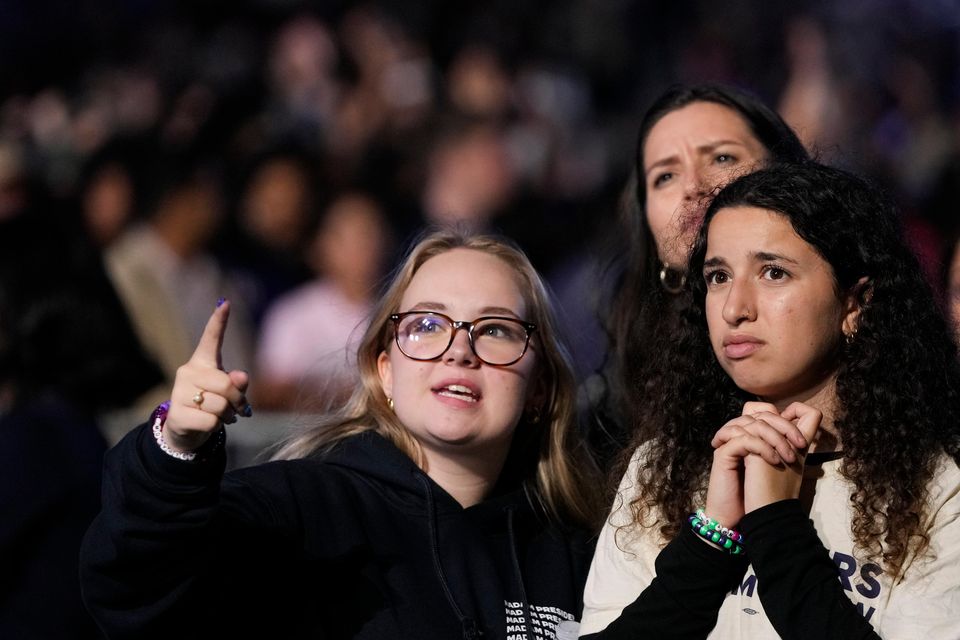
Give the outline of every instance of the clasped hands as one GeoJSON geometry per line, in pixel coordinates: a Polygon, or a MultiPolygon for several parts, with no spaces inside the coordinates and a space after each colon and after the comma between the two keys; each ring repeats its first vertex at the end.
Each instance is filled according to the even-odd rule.
{"type": "Polygon", "coordinates": [[[798,402],[791,404],[781,414],[773,404],[761,402],[746,402],[740,416],[728,422],[718,430],[711,442],[714,452],[705,508],[706,514],[728,527],[735,527],[745,514],[774,502],[799,497],[806,454],[820,426],[822,415],[819,410],[798,402]]]}

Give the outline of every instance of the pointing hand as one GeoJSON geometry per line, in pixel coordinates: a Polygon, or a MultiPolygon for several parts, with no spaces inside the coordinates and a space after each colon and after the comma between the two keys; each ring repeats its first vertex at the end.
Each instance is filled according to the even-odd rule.
{"type": "Polygon", "coordinates": [[[224,302],[216,308],[207,323],[197,346],[189,361],[178,368],[171,397],[170,406],[163,431],[164,438],[168,446],[177,451],[185,452],[197,450],[225,423],[234,423],[237,415],[247,417],[253,414],[245,395],[249,380],[247,372],[236,370],[227,372],[223,370],[221,352],[228,321],[230,308],[229,302],[224,302]]]}

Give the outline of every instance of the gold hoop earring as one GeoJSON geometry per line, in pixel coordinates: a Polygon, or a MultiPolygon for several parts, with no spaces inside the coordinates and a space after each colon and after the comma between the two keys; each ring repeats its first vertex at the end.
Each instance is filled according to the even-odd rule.
{"type": "Polygon", "coordinates": [[[541,419],[541,411],[539,407],[533,407],[530,411],[530,416],[527,420],[532,424],[538,424],[541,419]]]}

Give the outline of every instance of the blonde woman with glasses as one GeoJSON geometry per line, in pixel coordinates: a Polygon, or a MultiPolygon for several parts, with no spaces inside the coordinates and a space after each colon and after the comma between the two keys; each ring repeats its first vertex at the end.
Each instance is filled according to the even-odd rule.
{"type": "Polygon", "coordinates": [[[287,441],[272,462],[224,474],[224,425],[251,413],[246,397],[247,374],[222,368],[220,350],[230,304],[217,307],[192,358],[179,369],[169,403],[107,455],[102,511],[87,534],[81,565],[85,602],[100,624],[112,637],[225,637],[229,632],[274,637],[372,638],[550,638],[581,614],[581,593],[592,553],[588,528],[597,516],[596,477],[574,427],[573,379],[543,284],[524,254],[500,239],[437,232],[416,244],[375,308],[358,352],[360,383],[343,407],[287,441]]]}

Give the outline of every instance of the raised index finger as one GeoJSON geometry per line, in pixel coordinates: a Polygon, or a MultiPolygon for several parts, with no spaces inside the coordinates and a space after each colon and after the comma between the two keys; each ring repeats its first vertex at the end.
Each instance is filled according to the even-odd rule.
{"type": "Polygon", "coordinates": [[[229,301],[222,301],[214,311],[207,323],[197,346],[191,358],[192,362],[222,369],[221,350],[229,316],[229,301]]]}

